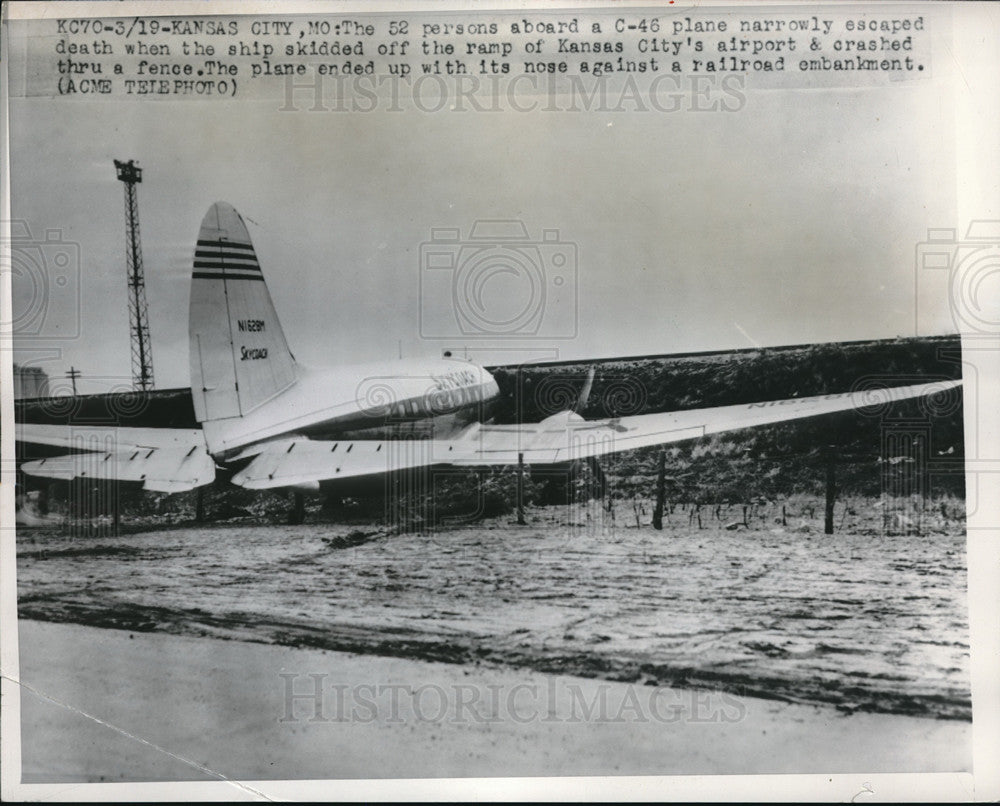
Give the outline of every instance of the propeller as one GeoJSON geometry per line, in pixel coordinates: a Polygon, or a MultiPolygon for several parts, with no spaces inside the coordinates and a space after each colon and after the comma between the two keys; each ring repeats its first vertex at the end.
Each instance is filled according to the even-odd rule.
{"type": "Polygon", "coordinates": [[[585,382],[578,397],[576,404],[573,409],[573,413],[580,414],[587,404],[592,388],[597,368],[592,366],[589,371],[585,382]]]}
{"type": "MultiPolygon", "coordinates": [[[[596,367],[592,366],[589,371],[573,411],[579,415],[586,406],[591,392],[596,372],[596,367]]],[[[587,464],[597,480],[599,490],[599,494],[602,499],[605,495],[607,490],[607,479],[602,467],[596,457],[591,456],[587,458],[587,464]]]]}

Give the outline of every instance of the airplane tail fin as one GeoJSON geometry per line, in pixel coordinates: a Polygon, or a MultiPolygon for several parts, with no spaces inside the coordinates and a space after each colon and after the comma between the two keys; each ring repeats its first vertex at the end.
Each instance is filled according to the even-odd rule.
{"type": "Polygon", "coordinates": [[[194,255],[189,316],[191,386],[196,416],[199,422],[243,416],[291,386],[297,379],[295,361],[287,345],[245,224],[235,209],[227,203],[217,202],[210,207],[202,222],[194,255]]]}

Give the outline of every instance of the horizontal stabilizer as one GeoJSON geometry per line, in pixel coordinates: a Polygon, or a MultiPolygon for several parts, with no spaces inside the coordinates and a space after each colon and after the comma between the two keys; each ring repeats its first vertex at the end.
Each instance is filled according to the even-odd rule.
{"type": "MultiPolygon", "coordinates": [[[[202,444],[164,447],[133,447],[123,448],[117,442],[112,449],[89,451],[25,462],[20,468],[29,475],[63,480],[84,479],[141,483],[144,489],[169,493],[186,491],[212,482],[215,477],[215,464],[202,444]]],[[[84,443],[77,443],[76,447],[83,447],[84,443]]]]}
{"type": "Polygon", "coordinates": [[[204,445],[204,435],[201,429],[183,429],[148,427],[124,427],[89,425],[77,426],[16,423],[16,440],[21,443],[62,447],[93,452],[116,450],[124,451],[128,448],[188,448],[204,445]]]}

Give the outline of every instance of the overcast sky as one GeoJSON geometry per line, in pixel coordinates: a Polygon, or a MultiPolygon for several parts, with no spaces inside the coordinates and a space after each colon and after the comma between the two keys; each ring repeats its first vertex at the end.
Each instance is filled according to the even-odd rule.
{"type": "MultiPolygon", "coordinates": [[[[245,216],[289,343],[301,362],[315,364],[395,358],[401,341],[404,356],[438,356],[444,347],[482,346],[477,338],[430,339],[423,336],[456,330],[449,287],[438,284],[421,299],[421,245],[436,227],[459,228],[465,237],[476,219],[522,219],[534,241],[548,228],[576,247],[576,305],[570,296],[549,300],[543,332],[578,334],[572,339],[492,339],[481,363],[556,357],[571,359],[914,335],[915,247],[930,227],[955,226],[954,124],[945,65],[931,77],[878,89],[746,90],[746,105],[738,112],[613,113],[279,112],[273,101],[110,102],[31,98],[11,101],[12,211],[39,239],[52,229],[79,246],[79,338],[56,339],[59,356],[39,363],[40,340],[20,340],[14,360],[37,363],[55,377],[73,365],[83,372],[82,392],[119,385],[130,377],[122,184],[116,181],[112,159],[137,159],[144,171],[139,204],[157,387],[188,386],[187,314],[193,247],[201,219],[212,201],[227,200],[245,216]]],[[[75,287],[51,305],[45,331],[75,335],[75,287]]],[[[944,297],[924,300],[921,334],[953,331],[944,297]]],[[[31,287],[14,276],[14,307],[23,309],[31,287]]],[[[494,295],[509,278],[495,277],[494,295]]]]}

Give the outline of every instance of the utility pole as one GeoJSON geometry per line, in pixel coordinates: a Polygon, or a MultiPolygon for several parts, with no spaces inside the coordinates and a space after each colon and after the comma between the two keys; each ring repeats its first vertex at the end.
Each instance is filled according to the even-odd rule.
{"type": "Polygon", "coordinates": [[[71,366],[70,370],[65,374],[71,381],[72,387],[72,391],[74,398],[77,394],[77,390],[76,381],[81,375],[80,371],[75,368],[76,367],[71,366]]]}
{"type": "Polygon", "coordinates": [[[136,390],[145,391],[154,388],[153,368],[143,267],[136,190],[135,185],[141,182],[142,169],[135,165],[134,160],[126,162],[114,160],[118,180],[125,184],[126,245],[126,258],[128,289],[128,303],[130,323],[133,386],[136,390]]]}

